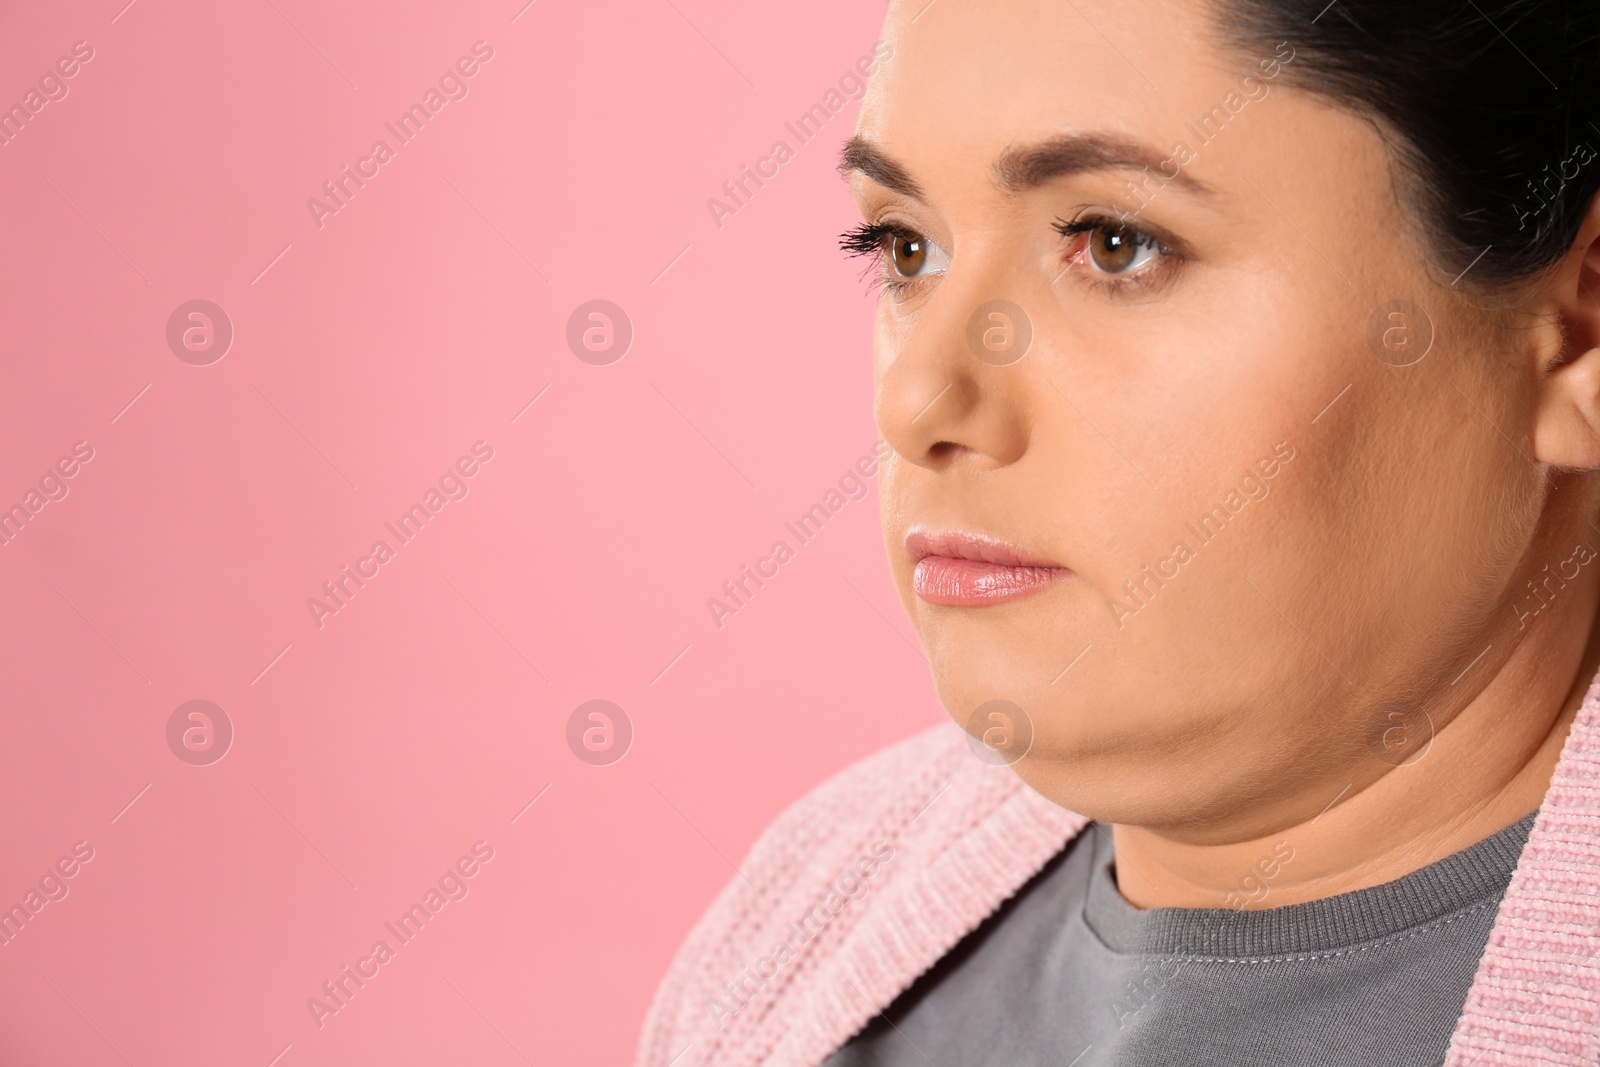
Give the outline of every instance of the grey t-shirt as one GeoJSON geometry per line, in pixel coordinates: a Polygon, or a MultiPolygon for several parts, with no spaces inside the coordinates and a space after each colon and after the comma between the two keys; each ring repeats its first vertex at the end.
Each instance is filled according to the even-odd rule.
{"type": "Polygon", "coordinates": [[[1109,829],[1091,824],[1019,891],[826,1062],[825,1067],[1028,1067],[1240,1067],[1245,1064],[1308,1067],[1437,1067],[1442,1061],[1506,888],[1536,813],[1468,848],[1387,884],[1308,903],[1271,907],[1272,879],[1294,864],[1292,843],[1278,843],[1243,877],[1235,907],[1137,909],[1122,898],[1115,885],[1109,829]],[[1246,911],[1237,908],[1245,897],[1259,902],[1246,911]]]}

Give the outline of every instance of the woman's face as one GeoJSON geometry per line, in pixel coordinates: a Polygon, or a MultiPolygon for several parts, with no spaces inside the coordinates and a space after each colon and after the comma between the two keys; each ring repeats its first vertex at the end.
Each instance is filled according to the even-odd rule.
{"type": "Polygon", "coordinates": [[[877,424],[894,451],[880,482],[891,569],[951,716],[975,734],[1003,724],[988,713],[1009,706],[1014,736],[1033,735],[1017,773],[1071,807],[1114,822],[1189,827],[1293,794],[1308,803],[1391,770],[1468,697],[1518,625],[1519,560],[1536,540],[1547,482],[1524,452],[1535,379],[1458,286],[1429,266],[1398,197],[1383,141],[1367,122],[1287,86],[1292,47],[1241,56],[1220,44],[1205,4],[1136,0],[909,0],[892,8],[886,31],[894,56],[874,78],[845,164],[862,211],[888,267],[873,334],[877,424]],[[993,553],[959,535],[1008,543],[1018,556],[1058,568],[1025,572],[951,558],[993,553]]]}

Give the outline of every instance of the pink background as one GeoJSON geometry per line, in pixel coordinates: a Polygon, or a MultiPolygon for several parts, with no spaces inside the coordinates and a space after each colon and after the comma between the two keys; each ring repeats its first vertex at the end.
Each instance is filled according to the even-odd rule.
{"type": "Polygon", "coordinates": [[[0,509],[19,503],[80,440],[95,454],[1,549],[5,715],[0,907],[10,908],[79,840],[95,854],[0,950],[0,1063],[80,1065],[628,1063],[654,986],[683,936],[770,818],[830,772],[942,716],[885,568],[873,499],[851,502],[719,631],[705,604],[872,448],[868,290],[835,245],[855,213],[833,166],[856,103],[803,146],[784,129],[873,47],[882,7],[829,1],[774,5],[702,0],[416,4],[98,0],[7,6],[0,18],[0,104],[16,103],[80,40],[95,54],[0,152],[6,215],[0,509]],[[481,39],[494,57],[320,229],[305,204],[395,120],[481,39]],[[306,603],[368,548],[480,439],[495,456],[320,629],[306,603]],[[374,944],[478,840],[495,856],[319,1030],[306,1001],[374,944]],[[618,703],[635,731],[625,759],[594,767],[568,749],[567,717],[591,698],[618,703]],[[593,298],[621,305],[636,335],[621,361],[594,367],[567,348],[567,318],[593,298]],[[194,298],[219,304],[236,334],[220,361],[191,366],[167,347],[167,319],[194,298]],[[220,706],[236,733],[221,761],[191,766],[167,744],[173,709],[198,698],[220,706]],[[719,230],[705,201],[783,138],[796,155],[719,230]]]}

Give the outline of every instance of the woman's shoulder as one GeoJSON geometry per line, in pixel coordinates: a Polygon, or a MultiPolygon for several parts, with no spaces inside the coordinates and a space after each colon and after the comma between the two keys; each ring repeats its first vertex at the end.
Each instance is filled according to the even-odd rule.
{"type": "MultiPolygon", "coordinates": [[[[844,983],[876,999],[913,979],[1013,890],[1081,825],[1081,819],[1034,793],[1007,767],[981,759],[964,732],[946,721],[874,753],[839,771],[783,810],[757,839],[739,868],[686,938],[655,996],[638,1049],[640,1065],[676,1065],[762,1063],[777,1041],[815,1028],[819,999],[841,996],[836,972],[843,961],[869,961],[868,972],[844,983]]],[[[843,1025],[850,1010],[829,1010],[823,1023],[843,1025]]]]}

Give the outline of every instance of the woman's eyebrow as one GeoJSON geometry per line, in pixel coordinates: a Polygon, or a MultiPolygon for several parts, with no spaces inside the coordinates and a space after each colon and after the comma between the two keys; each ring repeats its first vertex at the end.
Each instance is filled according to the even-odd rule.
{"type": "Polygon", "coordinates": [[[879,147],[862,135],[856,134],[846,143],[841,152],[841,159],[837,167],[841,175],[848,178],[851,172],[859,172],[874,182],[891,190],[916,199],[924,199],[923,190],[904,167],[890,157],[879,147]]]}
{"type": "Polygon", "coordinates": [[[1030,190],[1057,178],[1085,172],[1117,169],[1156,170],[1162,179],[1195,193],[1212,194],[1216,188],[1190,176],[1179,163],[1171,176],[1166,168],[1174,164],[1174,159],[1141,142],[1118,134],[1094,132],[1056,136],[1033,146],[1006,149],[995,162],[995,172],[1001,188],[1011,193],[1030,190]]]}
{"type": "MultiPolygon", "coordinates": [[[[1189,175],[1181,164],[1143,143],[1115,133],[1064,134],[1033,145],[1006,149],[993,164],[997,182],[1004,191],[1015,193],[1031,190],[1058,178],[1087,172],[1113,170],[1156,170],[1163,184],[1169,182],[1192,193],[1213,194],[1216,188],[1189,175]]],[[[838,169],[845,176],[854,171],[891,190],[922,200],[922,189],[905,168],[867,138],[857,134],[844,147],[838,169]]]]}

